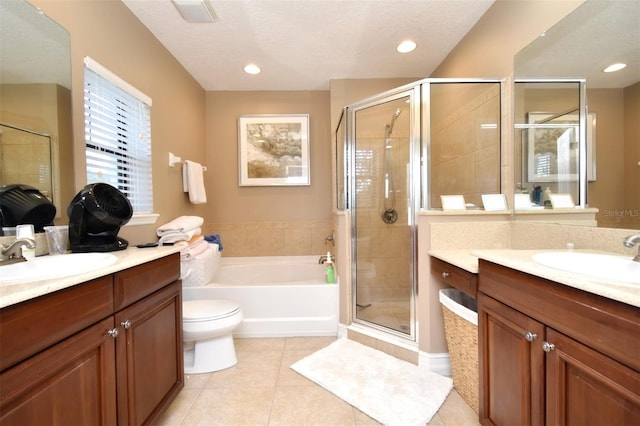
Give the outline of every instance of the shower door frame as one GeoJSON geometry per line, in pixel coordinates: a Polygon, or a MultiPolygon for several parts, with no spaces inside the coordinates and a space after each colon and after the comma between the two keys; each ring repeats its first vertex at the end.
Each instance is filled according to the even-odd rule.
{"type": "Polygon", "coordinates": [[[417,341],[418,326],[416,310],[418,266],[417,245],[417,219],[423,198],[422,189],[423,182],[422,169],[424,148],[421,144],[420,124],[421,108],[421,82],[414,82],[344,107],[342,116],[346,118],[344,168],[345,208],[351,212],[351,294],[351,323],[359,324],[412,341],[417,341]],[[411,265],[409,279],[411,284],[409,304],[410,308],[410,316],[409,333],[405,333],[383,325],[357,318],[357,218],[355,213],[356,203],[356,181],[355,176],[350,176],[355,172],[356,112],[408,97],[410,101],[410,117],[409,152],[410,166],[408,195],[410,203],[408,207],[410,211],[409,217],[411,265]]]}

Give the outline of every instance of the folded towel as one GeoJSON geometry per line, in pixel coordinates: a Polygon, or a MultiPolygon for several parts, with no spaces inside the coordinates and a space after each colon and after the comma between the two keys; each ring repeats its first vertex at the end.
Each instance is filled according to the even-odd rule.
{"type": "Polygon", "coordinates": [[[175,246],[188,248],[190,246],[194,246],[198,244],[199,242],[204,241],[204,236],[197,234],[199,235],[195,235],[190,239],[177,242],[174,244],[175,246]]]}
{"type": "Polygon", "coordinates": [[[211,235],[205,236],[204,239],[210,243],[219,245],[218,246],[218,250],[222,252],[223,248],[219,234],[213,234],[211,235]]]}
{"type": "Polygon", "coordinates": [[[204,185],[203,168],[201,164],[187,160],[185,160],[183,167],[183,190],[189,193],[189,199],[192,204],[201,204],[206,203],[207,199],[204,185]]]}
{"type": "Polygon", "coordinates": [[[201,234],[201,228],[197,228],[187,232],[180,232],[176,231],[170,232],[164,234],[160,237],[158,242],[159,244],[168,243],[175,243],[181,241],[188,241],[196,235],[201,234]]]}
{"type": "Polygon", "coordinates": [[[193,216],[179,216],[171,221],[157,228],[157,235],[160,236],[170,232],[188,232],[200,227],[203,225],[204,221],[203,217],[193,216]]]}
{"type": "Polygon", "coordinates": [[[181,259],[188,259],[197,256],[206,250],[210,249],[209,244],[203,239],[198,242],[194,244],[185,247],[181,249],[180,254],[181,252],[181,259]]]}

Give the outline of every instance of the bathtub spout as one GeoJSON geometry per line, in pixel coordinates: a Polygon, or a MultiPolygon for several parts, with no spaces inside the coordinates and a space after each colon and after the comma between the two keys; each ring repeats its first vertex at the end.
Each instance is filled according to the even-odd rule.
{"type": "Polygon", "coordinates": [[[327,256],[325,255],[321,255],[318,261],[318,264],[322,264],[326,263],[327,259],[327,256]]]}

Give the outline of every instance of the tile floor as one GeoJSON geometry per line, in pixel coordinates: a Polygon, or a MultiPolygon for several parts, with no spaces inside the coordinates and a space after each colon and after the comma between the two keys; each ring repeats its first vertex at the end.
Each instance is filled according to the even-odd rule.
{"type": "MultiPolygon", "coordinates": [[[[289,426],[308,425],[328,426],[349,425],[379,425],[376,421],[289,368],[291,364],[334,341],[335,337],[302,337],[289,338],[235,339],[236,349],[239,362],[236,366],[214,373],[185,376],[185,387],[157,424],[164,425],[283,425],[289,426]]],[[[477,415],[454,390],[429,424],[437,426],[465,425],[478,425],[477,415]]]]}

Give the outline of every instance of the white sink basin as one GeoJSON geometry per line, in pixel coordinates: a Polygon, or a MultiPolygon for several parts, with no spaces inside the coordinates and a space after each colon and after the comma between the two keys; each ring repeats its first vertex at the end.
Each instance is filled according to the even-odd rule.
{"type": "Polygon", "coordinates": [[[605,280],[625,284],[640,284],[640,262],[633,261],[631,257],[593,253],[573,252],[546,252],[533,255],[533,260],[542,265],[559,270],[588,276],[599,281],[605,280]]]}
{"type": "Polygon", "coordinates": [[[105,267],[113,264],[117,261],[117,257],[112,254],[106,253],[74,253],[61,255],[37,257],[34,259],[8,265],[0,266],[0,283],[23,282],[59,278],[81,274],[93,271],[99,268],[105,267]]]}

